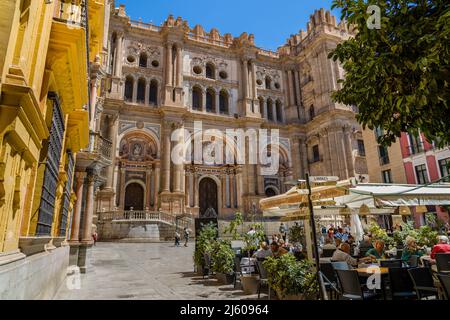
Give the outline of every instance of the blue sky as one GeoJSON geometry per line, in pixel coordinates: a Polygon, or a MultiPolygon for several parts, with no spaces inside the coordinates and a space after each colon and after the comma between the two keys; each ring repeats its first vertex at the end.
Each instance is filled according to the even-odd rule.
{"type": "MultiPolygon", "coordinates": [[[[166,19],[169,14],[173,14],[175,18],[179,16],[188,21],[191,28],[200,23],[208,32],[212,27],[216,27],[221,34],[230,33],[235,37],[244,32],[255,34],[255,42],[257,46],[267,49],[275,50],[284,43],[289,36],[296,33],[301,29],[306,30],[306,24],[314,10],[322,7],[329,10],[333,0],[116,0],[116,8],[121,4],[125,4],[127,14],[134,20],[142,18],[144,22],[150,22],[159,25],[166,19]]],[[[340,15],[338,10],[334,10],[333,13],[339,22],[340,15]]]]}

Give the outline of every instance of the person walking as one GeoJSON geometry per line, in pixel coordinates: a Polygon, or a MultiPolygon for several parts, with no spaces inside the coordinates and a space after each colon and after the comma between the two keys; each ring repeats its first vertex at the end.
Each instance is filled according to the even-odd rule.
{"type": "Polygon", "coordinates": [[[179,231],[175,231],[175,246],[178,247],[180,246],[180,241],[181,237],[179,233],[177,232],[179,231]]]}
{"type": "Polygon", "coordinates": [[[184,229],[184,234],[185,242],[184,246],[186,247],[188,246],[189,236],[189,230],[186,226],[184,229]]]}

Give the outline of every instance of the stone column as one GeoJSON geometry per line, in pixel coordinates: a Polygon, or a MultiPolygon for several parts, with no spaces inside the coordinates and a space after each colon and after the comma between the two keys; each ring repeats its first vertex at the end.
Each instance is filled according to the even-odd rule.
{"type": "Polygon", "coordinates": [[[340,179],[346,179],[350,177],[349,172],[347,156],[345,145],[344,133],[342,129],[338,132],[339,141],[341,149],[343,162],[344,166],[344,176],[340,179]]]}
{"type": "Polygon", "coordinates": [[[162,151],[163,153],[161,167],[162,165],[162,192],[170,192],[170,177],[171,161],[170,157],[171,149],[171,122],[166,121],[164,122],[163,137],[163,146],[162,151]]]}
{"type": "Polygon", "coordinates": [[[120,168],[120,196],[119,207],[120,209],[124,209],[125,195],[125,183],[126,169],[124,168],[120,168]]]}
{"type": "Polygon", "coordinates": [[[121,71],[122,67],[122,60],[123,62],[122,54],[123,48],[122,50],[123,40],[123,34],[118,34],[117,37],[117,45],[116,50],[117,50],[115,66],[115,71],[114,75],[119,78],[121,77],[122,73],[121,71]]]}
{"type": "Polygon", "coordinates": [[[334,175],[333,164],[333,160],[332,162],[331,155],[329,145],[328,133],[326,129],[322,129],[320,133],[320,143],[323,149],[324,153],[324,162],[326,165],[326,167],[331,169],[330,175],[334,175]]]}
{"type": "Polygon", "coordinates": [[[292,71],[290,70],[287,71],[288,79],[289,97],[289,103],[288,101],[289,106],[291,106],[295,105],[295,95],[294,97],[295,92],[293,86],[293,78],[292,71]]]}
{"type": "Polygon", "coordinates": [[[304,177],[304,173],[302,169],[302,155],[300,149],[300,144],[299,137],[294,136],[291,141],[292,141],[292,156],[293,174],[293,178],[296,180],[305,178],[304,177]]]}
{"type": "Polygon", "coordinates": [[[146,191],[145,206],[146,208],[150,208],[151,206],[151,178],[152,172],[151,168],[150,168],[146,170],[146,191]]]}
{"type": "Polygon", "coordinates": [[[91,79],[91,99],[90,104],[91,108],[90,113],[90,128],[91,130],[95,130],[95,118],[97,99],[98,80],[96,77],[95,79],[91,79]]]}
{"type": "Polygon", "coordinates": [[[277,122],[278,120],[278,116],[276,110],[276,102],[275,100],[272,104],[272,111],[274,122],[277,122]]]}
{"type": "Polygon", "coordinates": [[[265,195],[264,184],[264,177],[261,173],[261,166],[259,165],[258,164],[256,168],[257,182],[257,194],[261,196],[263,196],[265,195]]]}
{"type": "Polygon", "coordinates": [[[306,173],[309,172],[308,153],[306,141],[303,139],[301,139],[300,142],[300,150],[302,162],[302,179],[304,178],[306,173]]]}
{"type": "Polygon", "coordinates": [[[205,112],[206,112],[206,90],[203,90],[202,88],[202,111],[205,112]]]}
{"type": "Polygon", "coordinates": [[[355,170],[353,161],[353,157],[352,150],[353,152],[352,143],[351,133],[350,130],[351,130],[349,126],[346,126],[344,129],[345,142],[346,148],[346,155],[348,171],[349,176],[347,177],[351,177],[354,176],[354,172],[355,170]]]}
{"type": "Polygon", "coordinates": [[[256,69],[255,64],[252,60],[251,63],[251,86],[252,98],[255,99],[257,98],[256,78],[256,69]]]}
{"type": "Polygon", "coordinates": [[[300,92],[301,88],[300,87],[300,79],[298,71],[292,71],[294,72],[295,86],[295,92],[297,101],[297,105],[300,106],[302,105],[301,97],[300,92]]]}
{"type": "Polygon", "coordinates": [[[150,81],[149,81],[146,79],[145,97],[145,102],[144,102],[147,107],[149,104],[149,95],[150,85],[150,81]]]}
{"type": "Polygon", "coordinates": [[[115,162],[116,154],[117,143],[118,131],[118,124],[119,126],[118,116],[112,116],[110,119],[110,133],[108,138],[111,142],[112,140],[111,155],[112,164],[108,167],[107,172],[107,176],[106,187],[109,191],[113,189],[114,175],[115,162]]]}
{"type": "Polygon", "coordinates": [[[182,56],[182,50],[180,46],[177,46],[177,74],[177,80],[176,85],[177,87],[181,87],[182,85],[182,80],[183,74],[182,76],[183,68],[183,64],[182,66],[183,61],[182,56]]]}
{"type": "Polygon", "coordinates": [[[222,189],[221,187],[222,197],[222,208],[227,208],[227,199],[226,195],[227,195],[226,189],[227,183],[226,185],[226,180],[227,176],[226,173],[223,173],[221,176],[221,181],[222,189]]]}
{"type": "Polygon", "coordinates": [[[243,67],[243,86],[244,92],[243,90],[244,95],[244,99],[247,99],[249,95],[249,92],[248,87],[249,89],[248,82],[248,61],[244,59],[243,61],[242,59],[243,67]]]}
{"type": "Polygon", "coordinates": [[[215,110],[216,114],[220,114],[220,91],[218,90],[216,90],[215,99],[215,110]]]}
{"type": "Polygon", "coordinates": [[[160,185],[160,164],[159,162],[154,164],[154,209],[156,210],[160,209],[158,207],[158,200],[160,185]]]}
{"type": "Polygon", "coordinates": [[[137,103],[137,95],[139,79],[135,79],[133,82],[133,88],[132,101],[133,103],[137,103]]]}
{"type": "Polygon", "coordinates": [[[172,60],[172,44],[168,43],[166,45],[166,85],[168,86],[172,86],[173,63],[172,60]]]}
{"type": "Polygon", "coordinates": [[[93,242],[92,237],[92,227],[94,208],[94,190],[95,176],[91,173],[89,173],[87,179],[87,187],[86,204],[84,217],[83,224],[83,231],[82,242],[89,244],[93,242]]]}
{"type": "Polygon", "coordinates": [[[235,184],[236,176],[235,174],[231,174],[229,177],[229,183],[230,201],[230,207],[232,208],[236,208],[235,193],[235,184]]]}
{"type": "Polygon", "coordinates": [[[268,119],[268,112],[267,103],[267,99],[264,99],[264,105],[263,103],[264,113],[264,118],[267,119],[268,119]]]}
{"type": "Polygon", "coordinates": [[[199,179],[198,174],[194,172],[194,207],[198,208],[199,206],[199,179]]]}
{"type": "MultiPolygon", "coordinates": [[[[178,192],[179,193],[183,191],[182,186],[184,173],[183,175],[184,164],[174,164],[174,173],[172,174],[173,180],[173,184],[174,192],[178,192]]],[[[179,134],[180,132],[180,134],[178,138],[179,139],[176,143],[175,141],[173,148],[184,144],[184,127],[182,124],[175,129],[180,129],[179,134]]]]}
{"type": "Polygon", "coordinates": [[[185,171],[184,187],[185,197],[185,206],[190,207],[190,172],[189,174],[185,171]]]}
{"type": "Polygon", "coordinates": [[[237,172],[236,179],[236,197],[237,207],[240,208],[242,207],[242,173],[240,170],[237,172]]]}
{"type": "Polygon", "coordinates": [[[71,230],[70,241],[75,243],[79,242],[79,238],[80,225],[82,205],[83,190],[86,173],[82,172],[78,172],[75,174],[76,188],[76,196],[77,198],[74,210],[73,209],[72,225],[71,230]]]}

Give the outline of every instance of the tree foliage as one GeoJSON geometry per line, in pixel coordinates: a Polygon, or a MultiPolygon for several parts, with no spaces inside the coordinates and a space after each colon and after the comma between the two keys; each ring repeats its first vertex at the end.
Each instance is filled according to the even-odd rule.
{"type": "Polygon", "coordinates": [[[435,141],[441,147],[450,142],[449,70],[450,48],[450,2],[446,0],[333,0],[333,8],[340,8],[344,19],[357,30],[355,36],[340,44],[330,53],[329,57],[340,61],[346,73],[345,80],[340,80],[342,88],[333,94],[333,99],[338,102],[358,107],[357,121],[365,128],[383,128],[383,133],[378,142],[384,145],[390,145],[405,131],[416,133],[420,129],[429,141],[435,141]],[[368,5],[377,5],[381,10],[381,29],[370,29],[367,24],[372,12],[367,13],[368,5]]]}

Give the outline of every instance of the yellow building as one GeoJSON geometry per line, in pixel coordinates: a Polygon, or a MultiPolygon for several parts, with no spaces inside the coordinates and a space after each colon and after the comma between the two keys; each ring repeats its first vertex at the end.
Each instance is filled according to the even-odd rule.
{"type": "Polygon", "coordinates": [[[377,139],[381,132],[374,130],[367,129],[363,131],[363,136],[369,176],[369,182],[374,183],[394,183],[398,184],[407,183],[403,162],[400,141],[398,140],[389,147],[385,147],[378,144],[377,139]]]}
{"type": "Polygon", "coordinates": [[[69,261],[69,248],[66,241],[71,222],[71,214],[77,196],[72,192],[77,152],[89,146],[89,120],[95,106],[90,100],[88,60],[101,62],[103,49],[103,33],[105,25],[105,0],[48,1],[42,0],[2,0],[2,9],[0,13],[0,260],[0,299],[28,299],[52,297],[66,274],[69,261]]]}

